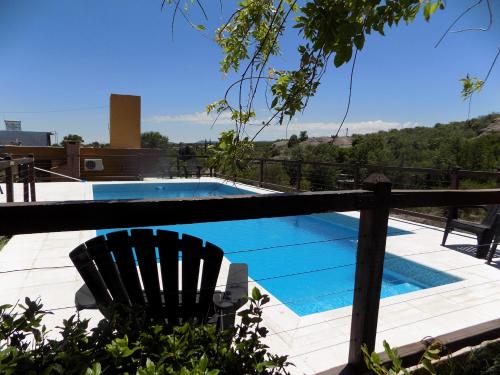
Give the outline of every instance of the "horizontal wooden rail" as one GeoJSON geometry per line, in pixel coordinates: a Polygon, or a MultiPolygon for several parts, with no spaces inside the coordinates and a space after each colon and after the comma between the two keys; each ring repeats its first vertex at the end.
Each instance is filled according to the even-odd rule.
{"type": "Polygon", "coordinates": [[[33,162],[33,158],[16,158],[18,159],[6,160],[0,160],[0,170],[1,170],[12,167],[12,166],[28,164],[33,162]]]}
{"type": "Polygon", "coordinates": [[[480,171],[459,170],[456,172],[458,176],[463,177],[468,177],[475,178],[479,177],[492,178],[500,179],[500,172],[480,171]]]}
{"type": "Polygon", "coordinates": [[[72,201],[66,202],[40,202],[28,204],[21,203],[1,204],[0,209],[1,220],[0,235],[10,235],[32,233],[95,229],[120,228],[192,223],[302,215],[332,211],[350,211],[373,206],[373,192],[358,190],[356,191],[328,192],[311,192],[296,194],[275,194],[194,198],[147,200],[72,201]]]}
{"type": "MultiPolygon", "coordinates": [[[[444,348],[442,355],[444,359],[447,355],[467,347],[473,347],[479,345],[485,341],[500,338],[500,318],[492,320],[428,339],[427,342],[438,341],[444,348]]],[[[427,343],[422,341],[401,346],[397,348],[398,353],[405,367],[410,367],[418,364],[427,347],[427,343]]],[[[358,371],[349,367],[349,365],[342,365],[319,373],[316,375],[361,375],[358,371]]],[[[379,353],[382,364],[387,367],[391,367],[391,361],[385,352],[379,353]]],[[[362,375],[369,375],[374,374],[371,372],[363,372],[362,375]]]]}
{"type": "Polygon", "coordinates": [[[393,190],[390,199],[389,208],[431,207],[461,206],[483,204],[496,204],[500,203],[500,189],[482,189],[480,190],[393,190]]]}
{"type": "Polygon", "coordinates": [[[262,161],[266,163],[301,163],[305,165],[314,165],[329,166],[344,169],[357,169],[355,168],[366,169],[372,171],[376,170],[381,171],[410,172],[437,175],[442,175],[455,173],[462,177],[479,177],[496,178],[500,179],[500,171],[497,172],[493,171],[477,171],[457,169],[452,169],[446,170],[433,168],[413,167],[386,166],[382,165],[370,164],[340,163],[332,162],[302,161],[298,160],[282,159],[257,158],[251,160],[257,162],[262,161]]]}
{"type": "MultiPolygon", "coordinates": [[[[335,211],[340,212],[376,208],[372,192],[360,190],[348,191],[294,193],[215,197],[145,200],[75,201],[0,204],[1,216],[0,235],[94,229],[119,228],[176,224],[289,216],[335,211]]],[[[393,190],[388,202],[378,203],[378,207],[401,208],[422,207],[457,206],[480,204],[494,204],[500,202],[500,189],[486,190],[453,191],[447,190],[393,190]]]]}
{"type": "MultiPolygon", "coordinates": [[[[268,182],[261,182],[250,179],[240,177],[237,177],[235,182],[239,182],[249,184],[254,186],[283,191],[289,192],[296,191],[296,188],[289,186],[282,185],[268,182]]],[[[224,175],[218,175],[218,177],[226,179],[230,181],[233,180],[229,177],[224,175]]]]}
{"type": "Polygon", "coordinates": [[[431,221],[439,223],[445,223],[448,219],[445,217],[428,214],[415,211],[406,210],[395,208],[391,210],[392,213],[401,215],[405,215],[414,217],[431,221]]]}
{"type": "MultiPolygon", "coordinates": [[[[444,346],[447,353],[443,353],[443,356],[466,347],[476,346],[487,340],[496,339],[500,337],[500,319],[496,319],[442,335],[435,337],[434,340],[438,341],[444,346]]],[[[403,362],[404,366],[409,367],[417,364],[426,350],[426,346],[424,342],[419,342],[398,347],[398,352],[403,362]]],[[[390,360],[384,352],[381,356],[382,361],[389,364],[390,360]]]]}

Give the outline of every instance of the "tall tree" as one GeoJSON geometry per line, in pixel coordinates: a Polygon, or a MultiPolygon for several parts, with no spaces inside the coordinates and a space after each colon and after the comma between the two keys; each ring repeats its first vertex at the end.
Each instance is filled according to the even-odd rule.
{"type": "Polygon", "coordinates": [[[80,135],[74,134],[69,134],[65,136],[64,135],[62,142],[61,140],[61,145],[63,145],[68,141],[77,141],[83,144],[84,140],[80,135]]]}
{"type": "Polygon", "coordinates": [[[144,148],[155,148],[163,150],[166,150],[168,147],[169,138],[165,136],[158,132],[152,131],[150,132],[145,132],[141,134],[141,147],[144,148]]]}
{"type": "Polygon", "coordinates": [[[298,138],[299,142],[303,142],[307,140],[308,138],[308,136],[307,131],[300,131],[299,136],[298,138]]]}
{"type": "MultiPolygon", "coordinates": [[[[439,9],[444,9],[444,0],[303,0],[240,0],[237,8],[225,23],[216,30],[215,39],[224,53],[219,67],[224,74],[235,72],[239,77],[226,91],[222,99],[207,106],[207,112],[214,112],[218,115],[228,111],[235,123],[234,134],[222,134],[221,139],[233,138],[234,145],[225,149],[239,155],[238,147],[248,147],[241,141],[253,141],[266,126],[288,123],[292,117],[306,108],[310,97],[314,96],[325,73],[331,63],[337,68],[352,61],[350,93],[357,54],[364,48],[367,35],[374,33],[385,35],[385,30],[402,22],[411,23],[420,12],[427,21],[439,9]],[[300,36],[297,40],[298,64],[297,69],[285,69],[272,65],[277,60],[272,58],[280,53],[280,38],[291,29],[297,29],[300,36]],[[255,98],[265,92],[270,114],[264,122],[256,121],[255,98]],[[246,135],[248,125],[261,127],[251,138],[246,135]]],[[[188,19],[185,10],[191,4],[200,8],[206,18],[206,14],[202,1],[178,0],[164,0],[163,3],[173,4],[173,22],[178,12],[188,19]]],[[[480,89],[484,83],[468,77],[463,82],[465,97],[480,89]]],[[[491,0],[478,0],[461,14],[457,20],[482,3],[487,5],[491,15],[491,0]]],[[[345,114],[336,134],[340,131],[349,111],[350,99],[345,114]]],[[[204,25],[196,25],[190,21],[191,26],[205,31],[204,25]]]]}

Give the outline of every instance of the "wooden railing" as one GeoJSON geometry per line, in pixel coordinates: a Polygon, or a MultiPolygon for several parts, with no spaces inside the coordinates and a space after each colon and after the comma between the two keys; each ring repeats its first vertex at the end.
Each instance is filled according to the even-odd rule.
{"type": "MultiPolygon", "coordinates": [[[[361,371],[364,367],[360,347],[365,342],[370,350],[374,349],[376,335],[389,212],[391,208],[403,209],[422,206],[433,207],[500,203],[500,189],[459,191],[455,190],[391,190],[391,184],[384,175],[373,174],[363,184],[363,190],[240,196],[145,200],[47,202],[0,204],[0,215],[4,218],[0,230],[1,235],[79,230],[194,223],[288,216],[334,211],[345,211],[360,210],[360,216],[353,307],[348,368],[361,371]]],[[[449,340],[453,347],[469,345],[499,330],[492,322],[489,326],[484,324],[471,332],[470,328],[454,336],[458,341],[449,340]]],[[[415,345],[405,351],[404,358],[408,365],[422,350],[421,346],[415,345]]]]}
{"type": "Polygon", "coordinates": [[[18,179],[23,185],[23,196],[24,202],[36,201],[35,178],[35,174],[34,159],[33,155],[27,156],[29,157],[14,158],[10,155],[6,155],[3,159],[0,160],[0,171],[3,171],[5,176],[6,192],[6,202],[14,202],[14,180],[15,170],[17,170],[18,179]]]}
{"type": "MultiPolygon", "coordinates": [[[[441,177],[441,188],[460,189],[460,182],[467,178],[474,179],[482,178],[500,181],[500,171],[477,171],[461,169],[457,167],[450,169],[423,168],[417,167],[405,167],[370,164],[346,163],[324,162],[300,160],[260,158],[248,159],[248,161],[257,166],[254,178],[248,178],[246,179],[262,185],[267,184],[272,184],[276,186],[280,186],[288,190],[293,189],[297,191],[302,191],[303,187],[303,180],[305,177],[302,172],[306,166],[320,166],[333,168],[348,173],[341,176],[350,179],[344,182],[350,185],[350,188],[355,189],[359,188],[364,178],[373,173],[395,173],[441,177]],[[271,182],[267,180],[265,171],[268,166],[278,164],[294,166],[296,175],[294,184],[280,184],[271,182]]],[[[176,161],[177,168],[173,169],[177,177],[184,177],[184,173],[179,166],[179,160],[183,158],[187,159],[191,158],[199,161],[202,176],[212,175],[217,172],[214,168],[209,168],[206,160],[208,157],[204,155],[188,155],[180,157],[170,157],[176,161]]],[[[328,186],[330,190],[334,189],[338,186],[328,186]]]]}

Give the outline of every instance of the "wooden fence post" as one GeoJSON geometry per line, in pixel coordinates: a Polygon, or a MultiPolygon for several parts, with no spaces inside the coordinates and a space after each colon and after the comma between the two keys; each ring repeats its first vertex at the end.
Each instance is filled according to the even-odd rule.
{"type": "Polygon", "coordinates": [[[303,161],[299,160],[297,162],[297,181],[296,190],[299,191],[301,190],[302,169],[302,162],[303,161]]]}
{"type": "Polygon", "coordinates": [[[29,156],[32,160],[28,165],[28,171],[30,190],[30,200],[33,202],[37,201],[36,200],[36,193],[35,182],[36,178],[35,167],[34,154],[29,154],[29,156]]]}
{"type": "Polygon", "coordinates": [[[259,186],[261,187],[263,186],[264,178],[264,159],[260,159],[260,169],[259,182],[259,186]]]}
{"type": "Polygon", "coordinates": [[[459,189],[459,169],[460,168],[456,167],[454,168],[453,168],[450,174],[450,189],[459,189]]]}
{"type": "Polygon", "coordinates": [[[13,177],[12,166],[13,162],[10,160],[12,160],[12,156],[8,154],[5,158],[5,160],[11,161],[9,166],[9,167],[5,169],[6,187],[6,201],[9,202],[14,202],[14,196],[13,185],[14,181],[13,177]]]}
{"type": "Polygon", "coordinates": [[[391,194],[391,183],[385,175],[374,172],[363,182],[363,189],[374,191],[376,208],[361,210],[358,239],[354,293],[348,365],[359,371],[365,368],[360,345],[366,344],[370,352],[374,350],[375,344],[383,270],[388,223],[389,211],[387,204],[391,194]]]}
{"type": "Polygon", "coordinates": [[[138,153],[140,154],[137,154],[137,180],[141,181],[142,179],[143,181],[143,162],[144,162],[142,153],[138,153]]]}
{"type": "Polygon", "coordinates": [[[353,175],[354,185],[353,187],[355,190],[359,188],[360,184],[360,167],[358,163],[355,163],[353,170],[353,175]]]}
{"type": "Polygon", "coordinates": [[[67,169],[64,173],[70,176],[78,179],[81,178],[80,162],[80,147],[81,145],[79,141],[68,141],[64,144],[66,151],[66,155],[67,169]]]}
{"type": "Polygon", "coordinates": [[[28,164],[20,164],[18,168],[20,168],[18,170],[19,176],[22,181],[23,185],[23,198],[24,202],[29,202],[29,171],[28,164]]]}
{"type": "MultiPolygon", "coordinates": [[[[456,167],[451,170],[450,177],[450,189],[454,189],[458,190],[459,188],[459,167],[456,167]]],[[[447,213],[448,219],[453,218],[457,218],[458,216],[458,207],[448,207],[448,211],[447,213]]]]}

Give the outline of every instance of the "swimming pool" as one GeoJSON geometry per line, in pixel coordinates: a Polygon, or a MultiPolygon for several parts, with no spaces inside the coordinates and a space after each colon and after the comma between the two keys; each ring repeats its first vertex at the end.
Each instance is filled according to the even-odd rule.
{"type": "MultiPolygon", "coordinates": [[[[155,228],[167,229],[196,236],[220,246],[230,261],[247,263],[249,267],[249,276],[298,315],[303,316],[346,306],[352,305],[358,229],[359,220],[348,216],[335,213],[318,214],[287,217],[164,226],[155,228]]],[[[194,197],[246,194],[256,194],[249,191],[219,183],[200,182],[194,183],[93,184],[94,200],[194,197]]],[[[381,292],[383,298],[459,281],[459,278],[387,253],[381,292]]],[[[399,229],[389,227],[389,236],[409,233],[399,229]]],[[[105,234],[114,230],[98,230],[97,234],[105,234]]]]}

